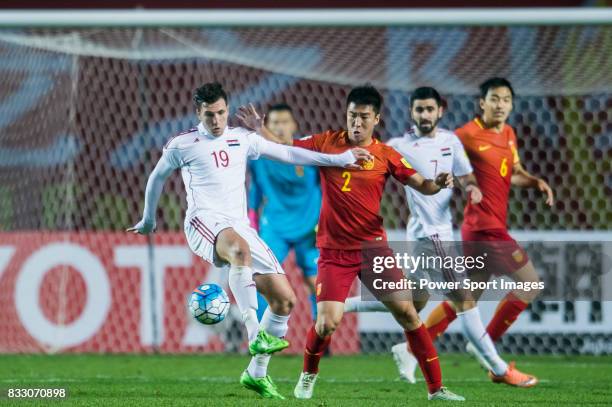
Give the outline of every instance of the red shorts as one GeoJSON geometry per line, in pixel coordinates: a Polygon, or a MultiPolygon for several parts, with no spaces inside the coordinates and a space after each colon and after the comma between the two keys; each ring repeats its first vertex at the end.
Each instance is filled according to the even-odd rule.
{"type": "Polygon", "coordinates": [[[402,270],[398,268],[385,269],[382,273],[372,273],[372,256],[394,256],[393,251],[387,246],[364,250],[347,250],[320,248],[316,286],[316,302],[327,301],[333,301],[344,302],[348,296],[351,287],[356,277],[360,278],[365,287],[377,298],[382,298],[386,295],[403,289],[377,289],[372,286],[373,279],[379,279],[385,282],[401,283],[405,279],[402,270]]]}
{"type": "Polygon", "coordinates": [[[484,262],[487,270],[496,275],[504,275],[511,274],[519,270],[529,262],[529,257],[525,250],[511,237],[506,229],[492,229],[473,231],[462,228],[463,251],[464,256],[480,256],[486,254],[484,262]]]}

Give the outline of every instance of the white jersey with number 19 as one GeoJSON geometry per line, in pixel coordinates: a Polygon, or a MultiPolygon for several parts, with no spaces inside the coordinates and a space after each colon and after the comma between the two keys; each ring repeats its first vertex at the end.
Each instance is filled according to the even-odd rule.
{"type": "Polygon", "coordinates": [[[229,220],[238,220],[247,219],[247,213],[245,181],[247,160],[259,158],[260,144],[266,141],[254,132],[240,127],[227,127],[221,136],[216,137],[210,134],[200,122],[198,127],[182,133],[170,140],[163,149],[163,157],[175,168],[180,168],[186,190],[188,209],[186,215],[186,222],[197,215],[203,216],[210,215],[229,220]]]}
{"type": "MultiPolygon", "coordinates": [[[[214,246],[218,235],[223,229],[232,228],[248,242],[253,260],[253,268],[257,273],[283,272],[271,251],[259,237],[254,229],[250,228],[247,216],[246,191],[245,183],[247,159],[257,159],[260,155],[278,161],[300,165],[336,166],[342,167],[355,162],[355,157],[350,150],[340,154],[332,155],[315,152],[300,148],[276,144],[266,140],[255,132],[242,128],[227,127],[221,136],[212,136],[200,122],[198,127],[182,133],[170,140],[163,149],[163,154],[156,168],[164,168],[163,173],[180,167],[187,194],[188,208],[184,225],[188,243],[193,251],[207,261],[216,263],[215,250],[214,246]]],[[[146,193],[144,219],[154,219],[156,203],[149,200],[161,192],[161,185],[154,181],[150,189],[152,193],[146,193]]]]}

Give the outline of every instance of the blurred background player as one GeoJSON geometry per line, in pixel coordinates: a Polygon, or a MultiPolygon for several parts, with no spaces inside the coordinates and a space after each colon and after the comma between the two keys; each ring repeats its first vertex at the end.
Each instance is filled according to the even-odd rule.
{"type": "MultiPolygon", "coordinates": [[[[401,137],[391,139],[387,144],[394,148],[408,160],[417,172],[425,177],[434,178],[440,172],[453,173],[468,194],[471,204],[476,205],[482,200],[482,195],[463,146],[454,132],[437,127],[444,111],[441,95],[433,87],[421,87],[414,90],[410,98],[410,116],[414,126],[401,137]]],[[[405,191],[410,213],[410,218],[407,224],[406,241],[415,243],[411,245],[414,253],[445,257],[449,255],[457,255],[449,243],[454,240],[450,202],[452,198],[452,190],[446,189],[435,195],[428,196],[406,186],[405,191]]],[[[533,376],[525,375],[501,359],[483,326],[475,301],[466,301],[458,290],[457,292],[444,292],[452,299],[462,324],[462,332],[472,345],[488,362],[493,373],[504,380],[507,384],[523,387],[530,387],[538,382],[533,376]]],[[[417,361],[409,351],[405,343],[399,343],[392,347],[393,356],[402,378],[414,384],[417,361]]],[[[376,301],[361,301],[360,295],[346,300],[346,312],[386,311],[384,305],[376,301]]],[[[428,275],[422,276],[418,273],[411,277],[426,278],[436,281],[452,281],[460,275],[452,276],[453,270],[425,270],[428,275]]],[[[426,295],[418,294],[417,310],[423,309],[427,300],[426,295]]]]}
{"type": "MultiPolygon", "coordinates": [[[[266,159],[259,159],[249,163],[251,179],[249,190],[249,216],[252,226],[258,229],[260,236],[282,264],[293,247],[297,264],[302,270],[304,282],[310,299],[312,318],[316,319],[315,283],[317,270],[318,250],[315,245],[316,231],[321,202],[321,193],[318,172],[314,167],[292,165],[266,159]]],[[[265,117],[265,126],[276,135],[282,144],[292,145],[297,126],[291,106],[281,103],[270,107],[265,117]]],[[[265,298],[258,292],[258,316],[261,318],[267,306],[265,298]]]]}
{"type": "Polygon", "coordinates": [[[229,285],[242,315],[249,341],[249,353],[253,356],[248,367],[241,376],[240,383],[245,387],[267,398],[284,399],[267,373],[270,355],[287,347],[289,343],[283,338],[287,332],[289,316],[295,302],[295,295],[280,265],[255,230],[250,227],[247,212],[245,183],[247,160],[262,156],[294,164],[329,165],[347,166],[361,158],[368,158],[370,154],[357,148],[342,155],[327,155],[269,142],[251,130],[226,126],[229,113],[228,98],[220,83],[208,83],[195,90],[194,102],[200,123],[196,127],[171,138],[164,147],[162,156],[149,177],[145,193],[145,202],[142,220],[127,231],[144,234],[154,232],[156,224],[156,208],[166,180],[173,171],[180,168],[187,194],[188,207],[184,224],[185,233],[191,250],[210,264],[229,267],[229,285]],[[264,314],[260,324],[257,317],[257,291],[262,292],[270,305],[264,314]]]}
{"type": "MultiPolygon", "coordinates": [[[[341,322],[344,311],[344,303],[354,280],[358,275],[364,282],[361,272],[365,260],[364,244],[375,241],[380,248],[376,252],[385,255],[392,255],[392,251],[386,244],[386,235],[379,212],[384,185],[389,176],[426,194],[435,194],[447,187],[452,187],[452,177],[447,173],[440,173],[435,180],[427,179],[418,174],[398,152],[373,137],[374,128],[379,123],[382,97],[374,87],[366,85],[352,89],[347,97],[346,106],[347,130],[329,131],[294,141],[294,145],[320,152],[339,153],[353,147],[362,147],[372,154],[373,160],[362,162],[362,170],[320,171],[323,196],[317,241],[320,252],[316,285],[317,306],[318,310],[316,323],[308,330],[304,356],[304,366],[293,393],[297,399],[311,399],[318,374],[320,360],[330,343],[332,334],[341,322]]],[[[409,344],[419,363],[428,386],[428,400],[465,400],[442,386],[442,378],[438,355],[430,337],[421,321],[413,304],[408,297],[397,298],[391,293],[384,303],[404,330],[409,344]]],[[[261,126],[256,111],[243,108],[245,123],[250,127],[261,126]]],[[[401,271],[395,269],[390,277],[401,276],[401,271]]],[[[263,130],[264,134],[272,138],[276,136],[263,130]]]]}
{"type": "MultiPolygon", "coordinates": [[[[514,91],[509,81],[503,78],[493,77],[480,84],[480,107],[483,114],[455,131],[464,146],[474,170],[474,174],[483,193],[483,199],[478,205],[468,201],[464,214],[464,220],[461,231],[464,244],[464,255],[479,255],[485,251],[489,253],[484,271],[474,271],[469,276],[472,281],[488,281],[492,274],[504,274],[516,281],[536,283],[539,278],[527,254],[508,233],[506,221],[510,187],[534,188],[545,194],[546,204],[552,207],[554,198],[552,190],[544,180],[528,173],[521,164],[518,152],[517,140],[514,130],[506,123],[513,108],[514,91]]],[[[512,291],[500,302],[486,330],[493,343],[499,339],[538,294],[540,290],[534,289],[530,291],[512,291]]],[[[430,314],[426,323],[433,338],[442,334],[457,315],[455,307],[450,302],[441,302],[430,314]]],[[[486,360],[478,353],[467,347],[487,370],[491,370],[486,360]]],[[[476,290],[471,293],[476,301],[483,291],[476,290]]],[[[500,377],[492,375],[493,381],[502,381],[500,377]]]]}

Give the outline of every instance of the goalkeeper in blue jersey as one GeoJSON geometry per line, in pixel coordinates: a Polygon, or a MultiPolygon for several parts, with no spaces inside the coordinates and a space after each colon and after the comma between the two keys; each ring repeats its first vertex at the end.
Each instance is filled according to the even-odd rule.
{"type": "MultiPolygon", "coordinates": [[[[321,194],[318,171],[316,168],[286,164],[265,159],[261,159],[249,162],[249,166],[251,178],[248,203],[249,207],[249,217],[254,228],[259,229],[259,234],[281,263],[286,259],[290,249],[294,248],[297,265],[302,269],[305,284],[309,294],[313,319],[316,319],[315,283],[317,271],[318,250],[315,246],[316,228],[318,221],[321,202],[321,194]]],[[[292,145],[297,126],[291,107],[284,103],[271,106],[265,118],[265,126],[285,144],[292,145]]],[[[261,317],[267,306],[264,297],[258,294],[259,304],[257,314],[261,317]]]]}

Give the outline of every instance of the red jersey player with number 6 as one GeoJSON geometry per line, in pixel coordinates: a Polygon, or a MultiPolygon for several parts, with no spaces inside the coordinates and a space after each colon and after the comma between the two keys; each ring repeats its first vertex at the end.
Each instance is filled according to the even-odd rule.
{"type": "MultiPolygon", "coordinates": [[[[513,107],[514,91],[509,81],[503,78],[491,78],[480,85],[480,106],[484,114],[456,130],[470,160],[479,185],[483,193],[483,199],[479,204],[468,203],[465,209],[464,220],[461,231],[464,244],[464,255],[480,255],[487,252],[486,268],[481,271],[470,274],[471,281],[488,281],[492,274],[504,274],[518,282],[528,283],[532,288],[539,283],[539,278],[532,263],[524,250],[508,233],[506,221],[510,187],[536,188],[546,195],[546,204],[552,207],[554,200],[553,192],[545,180],[532,175],[522,167],[519,157],[515,132],[506,122],[513,107]]],[[[540,289],[510,291],[499,304],[494,315],[487,328],[487,332],[493,341],[498,340],[538,294],[540,289]]],[[[450,302],[442,302],[430,315],[427,321],[428,328],[433,337],[439,336],[456,317],[456,311],[450,302]]],[[[468,351],[476,356],[480,363],[487,368],[486,362],[478,353],[468,347],[468,351]]],[[[474,300],[478,300],[483,290],[474,290],[472,293],[474,300]]],[[[493,381],[504,381],[504,377],[497,377],[491,374],[493,381]]]]}
{"type": "MultiPolygon", "coordinates": [[[[376,242],[375,255],[394,255],[386,243],[386,237],[379,211],[385,182],[390,175],[424,194],[431,195],[446,187],[452,187],[452,176],[447,173],[439,174],[435,180],[423,179],[397,151],[373,138],[374,127],[379,123],[382,98],[379,92],[371,86],[361,86],[351,90],[348,96],[346,114],[347,130],[328,131],[295,141],[293,145],[319,152],[338,153],[358,146],[370,152],[374,159],[363,163],[360,170],[321,171],[322,201],[317,242],[320,251],[316,289],[318,315],[315,325],[309,330],[305,349],[303,370],[294,391],[296,398],[311,399],[318,372],[319,362],[343,316],[345,299],[355,278],[359,276],[366,285],[370,276],[360,274],[369,261],[371,253],[363,250],[365,243],[376,242]]],[[[442,386],[441,373],[437,352],[425,327],[420,320],[412,301],[406,296],[399,298],[398,291],[389,290],[383,294],[383,302],[404,329],[410,347],[418,361],[428,386],[428,399],[441,400],[465,400],[442,386]]],[[[387,280],[396,281],[404,276],[399,269],[389,270],[387,280]]],[[[253,116],[254,111],[243,108],[243,117],[253,116]]],[[[263,129],[265,137],[274,138],[263,129]]]]}

